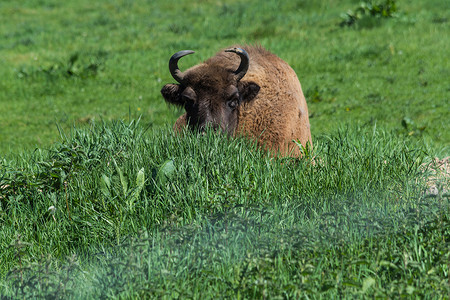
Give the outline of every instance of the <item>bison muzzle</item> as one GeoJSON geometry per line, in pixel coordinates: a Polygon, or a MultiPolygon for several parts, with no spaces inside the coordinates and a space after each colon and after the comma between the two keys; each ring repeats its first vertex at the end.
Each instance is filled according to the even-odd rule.
{"type": "Polygon", "coordinates": [[[176,53],[169,59],[169,69],[172,76],[179,84],[167,84],[162,88],[161,93],[167,102],[184,108],[186,113],[179,117],[173,128],[178,131],[186,126],[195,131],[204,131],[207,126],[220,130],[232,136],[243,135],[257,140],[258,145],[270,151],[274,154],[278,153],[284,156],[301,156],[301,151],[297,143],[301,143],[304,147],[308,142],[312,145],[308,112],[306,101],[296,74],[288,64],[275,55],[259,46],[234,46],[229,49],[221,51],[201,64],[194,66],[183,72],[178,68],[178,59],[195,52],[190,50],[184,50],[176,53]]]}

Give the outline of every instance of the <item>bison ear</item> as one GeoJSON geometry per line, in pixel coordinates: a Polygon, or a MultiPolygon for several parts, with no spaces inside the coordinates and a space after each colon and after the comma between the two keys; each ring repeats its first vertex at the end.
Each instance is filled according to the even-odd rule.
{"type": "Polygon", "coordinates": [[[161,89],[161,93],[164,98],[167,102],[176,105],[181,106],[185,105],[180,94],[180,86],[176,84],[167,84],[161,89]]]}
{"type": "Polygon", "coordinates": [[[245,102],[249,102],[255,98],[258,94],[260,89],[260,86],[254,82],[250,81],[240,81],[238,85],[238,89],[241,96],[241,101],[245,103],[245,102]]]}

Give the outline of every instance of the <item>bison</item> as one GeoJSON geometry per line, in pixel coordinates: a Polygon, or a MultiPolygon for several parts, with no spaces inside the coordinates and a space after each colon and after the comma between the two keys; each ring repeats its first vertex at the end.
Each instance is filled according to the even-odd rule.
{"type": "Polygon", "coordinates": [[[179,51],[172,56],[169,61],[169,69],[172,76],[179,84],[167,84],[162,88],[161,93],[167,102],[184,108],[186,112],[178,118],[174,126],[174,131],[180,131],[183,127],[187,126],[194,131],[204,132],[207,126],[221,130],[231,136],[244,135],[257,140],[258,145],[274,154],[278,153],[284,156],[300,156],[301,152],[296,142],[301,143],[304,147],[308,143],[312,144],[307,104],[298,79],[295,72],[288,64],[272,53],[260,46],[234,46],[229,49],[221,51],[201,64],[194,66],[183,72],[179,70],[178,63],[179,59],[195,52],[190,50],[179,51]]]}

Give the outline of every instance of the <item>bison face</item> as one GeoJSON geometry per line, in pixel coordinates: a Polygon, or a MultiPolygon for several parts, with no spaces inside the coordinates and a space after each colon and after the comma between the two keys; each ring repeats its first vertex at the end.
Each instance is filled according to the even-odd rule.
{"type": "Polygon", "coordinates": [[[229,134],[233,134],[238,125],[239,110],[241,105],[254,99],[257,95],[260,88],[256,83],[249,81],[240,81],[247,71],[249,61],[247,53],[242,49],[225,50],[236,53],[241,56],[241,63],[238,69],[234,72],[222,66],[203,64],[194,67],[181,74],[176,63],[182,56],[193,53],[192,51],[180,51],[170,58],[169,67],[173,77],[181,84],[167,84],[162,88],[161,93],[167,102],[182,107],[186,110],[186,119],[190,128],[194,130],[204,131],[207,126],[211,126],[215,130],[220,129],[229,134]]]}
{"type": "Polygon", "coordinates": [[[219,89],[212,87],[200,87],[196,86],[192,87],[175,84],[168,84],[163,87],[161,92],[166,101],[172,104],[184,107],[189,127],[193,130],[197,130],[204,131],[207,126],[211,126],[214,129],[220,129],[231,135],[238,125],[238,113],[241,105],[254,99],[258,93],[260,88],[256,83],[250,82],[240,82],[235,85],[229,85],[226,87],[219,89]]]}

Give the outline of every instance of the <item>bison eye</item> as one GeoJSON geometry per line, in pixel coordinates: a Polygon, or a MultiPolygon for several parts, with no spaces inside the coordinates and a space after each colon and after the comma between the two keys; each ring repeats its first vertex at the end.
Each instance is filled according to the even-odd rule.
{"type": "Polygon", "coordinates": [[[182,98],[185,103],[192,103],[194,102],[194,98],[190,95],[186,94],[184,94],[180,96],[182,97],[182,98]]]}
{"type": "Polygon", "coordinates": [[[228,100],[228,104],[229,108],[233,110],[237,108],[238,104],[238,99],[233,99],[229,101],[228,100]]]}
{"type": "Polygon", "coordinates": [[[196,98],[196,94],[192,88],[188,87],[181,93],[182,102],[183,101],[185,103],[191,103],[195,102],[196,98]]]}
{"type": "Polygon", "coordinates": [[[227,104],[229,108],[233,110],[236,109],[239,104],[239,97],[238,93],[234,93],[227,101],[227,104]]]}

